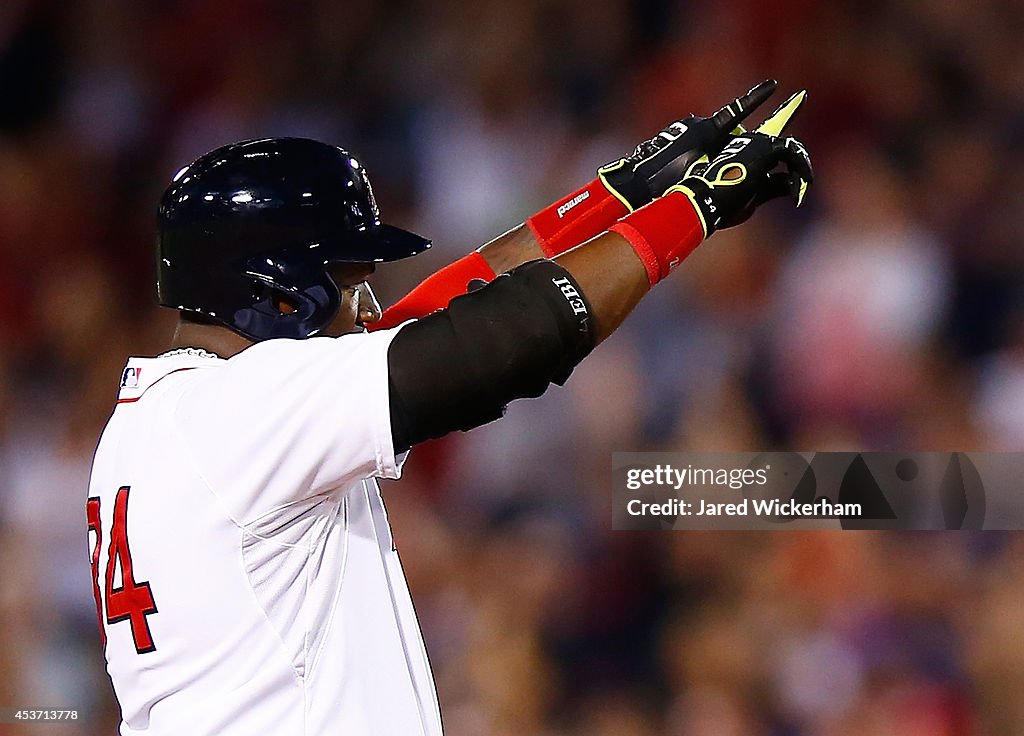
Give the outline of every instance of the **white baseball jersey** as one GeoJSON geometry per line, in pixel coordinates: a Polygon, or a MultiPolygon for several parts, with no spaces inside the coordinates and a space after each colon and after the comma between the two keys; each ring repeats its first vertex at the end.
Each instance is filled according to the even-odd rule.
{"type": "Polygon", "coordinates": [[[386,355],[396,329],[340,337],[263,341],[226,360],[194,350],[178,351],[157,358],[130,358],[123,374],[118,402],[96,450],[89,492],[89,546],[108,669],[122,712],[121,734],[317,736],[323,734],[408,736],[441,734],[437,698],[421,635],[375,478],[398,478],[404,457],[395,458],[390,427],[386,355]]]}

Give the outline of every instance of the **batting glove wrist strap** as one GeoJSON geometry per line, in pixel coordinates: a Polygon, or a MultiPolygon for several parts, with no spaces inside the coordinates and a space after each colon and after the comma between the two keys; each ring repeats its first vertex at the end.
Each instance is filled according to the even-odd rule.
{"type": "Polygon", "coordinates": [[[646,268],[649,282],[652,286],[664,278],[688,256],[705,239],[705,228],[702,216],[690,197],[681,191],[662,197],[626,216],[610,228],[629,242],[646,268]]]}

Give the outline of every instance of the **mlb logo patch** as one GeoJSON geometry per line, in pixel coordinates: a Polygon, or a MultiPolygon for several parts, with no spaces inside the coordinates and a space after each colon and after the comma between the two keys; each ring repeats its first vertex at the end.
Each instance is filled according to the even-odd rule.
{"type": "Polygon", "coordinates": [[[141,368],[131,367],[127,367],[123,373],[120,385],[121,388],[138,388],[141,372],[141,368]]]}

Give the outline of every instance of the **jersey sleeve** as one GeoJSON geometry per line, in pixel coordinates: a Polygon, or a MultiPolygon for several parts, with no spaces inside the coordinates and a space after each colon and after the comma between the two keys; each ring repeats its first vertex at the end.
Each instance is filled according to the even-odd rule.
{"type": "Polygon", "coordinates": [[[268,340],[249,347],[214,370],[196,371],[178,398],[174,418],[182,434],[182,442],[201,476],[235,521],[241,524],[282,506],[331,491],[365,478],[399,478],[403,457],[395,457],[390,422],[387,355],[389,344],[400,328],[370,333],[357,333],[336,338],[312,338],[305,340],[268,340]]]}

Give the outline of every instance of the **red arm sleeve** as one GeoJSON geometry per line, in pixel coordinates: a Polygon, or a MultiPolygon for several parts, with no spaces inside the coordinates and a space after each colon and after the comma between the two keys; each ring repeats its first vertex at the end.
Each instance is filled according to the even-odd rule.
{"type": "Polygon", "coordinates": [[[547,258],[553,258],[603,232],[628,213],[626,206],[613,195],[598,179],[594,179],[584,187],[557,201],[529,218],[526,222],[547,258]]]}
{"type": "MultiPolygon", "coordinates": [[[[590,183],[543,209],[528,219],[526,223],[546,257],[553,258],[605,231],[627,213],[627,209],[597,178],[590,183]]],[[[473,252],[428,277],[398,302],[384,311],[381,320],[367,327],[370,331],[397,326],[406,320],[420,318],[447,306],[451,299],[467,292],[468,282],[478,279],[489,282],[497,276],[480,252],[473,252]]]]}
{"type": "Polygon", "coordinates": [[[432,274],[396,303],[384,311],[380,320],[367,327],[371,331],[393,327],[405,321],[422,317],[447,306],[452,298],[466,293],[470,282],[477,279],[489,282],[497,276],[482,255],[475,251],[432,274]]]}

